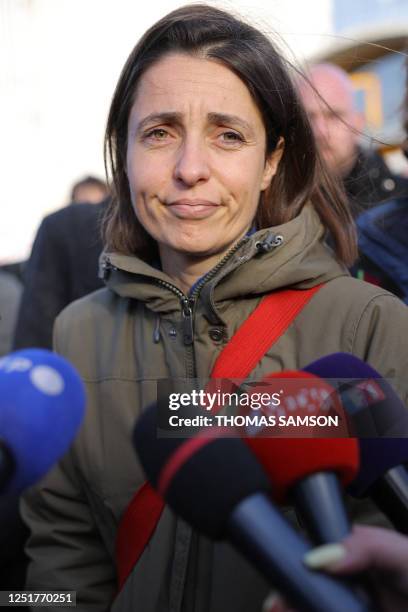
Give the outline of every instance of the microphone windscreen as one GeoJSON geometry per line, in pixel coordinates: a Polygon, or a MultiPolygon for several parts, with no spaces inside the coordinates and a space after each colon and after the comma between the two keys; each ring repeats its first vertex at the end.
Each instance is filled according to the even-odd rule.
{"type": "Polygon", "coordinates": [[[213,538],[223,538],[228,520],[234,508],[244,499],[255,493],[270,491],[270,484],[268,478],[261,466],[240,439],[232,437],[227,438],[207,437],[200,434],[192,438],[181,439],[158,437],[157,433],[158,417],[158,407],[152,404],[141,416],[136,423],[133,440],[136,451],[147,477],[153,486],[165,499],[171,508],[199,531],[213,538]]]}
{"type": "Polygon", "coordinates": [[[408,410],[389,383],[372,367],[355,356],[345,353],[335,353],[322,358],[308,365],[304,370],[326,379],[338,379],[338,393],[352,425],[352,434],[360,438],[367,437],[408,437],[408,410]]]}
{"type": "Polygon", "coordinates": [[[333,379],[340,378],[349,379],[355,379],[368,377],[373,378],[379,378],[380,374],[368,364],[351,354],[342,352],[338,352],[323,357],[314,361],[304,368],[304,371],[310,372],[322,378],[333,379]]]}
{"type": "Polygon", "coordinates": [[[357,497],[364,497],[372,485],[391,468],[408,462],[408,410],[390,385],[373,367],[354,356],[346,353],[335,353],[322,358],[309,365],[305,370],[326,378],[337,379],[351,379],[349,384],[341,384],[338,391],[341,400],[354,426],[355,435],[359,436],[360,460],[360,470],[354,481],[349,485],[348,492],[357,497]]]}
{"type": "MultiPolygon", "coordinates": [[[[358,444],[354,438],[308,437],[300,438],[272,437],[263,437],[259,436],[247,437],[245,441],[256,457],[262,464],[272,483],[274,500],[279,503],[288,503],[292,487],[303,478],[322,471],[335,472],[343,485],[347,485],[357,474],[359,462],[358,444]]],[[[332,388],[318,376],[300,371],[284,371],[266,376],[264,380],[270,383],[276,380],[286,379],[284,400],[278,409],[283,412],[288,404],[287,415],[302,414],[306,411],[307,414],[324,414],[328,396],[341,418],[342,410],[338,411],[336,407],[336,398],[332,388]],[[297,397],[304,394],[306,390],[309,404],[299,400],[299,406],[297,406],[297,397]],[[288,402],[288,391],[292,396],[288,402]]],[[[343,425],[338,431],[347,435],[347,428],[343,425]]],[[[318,430],[314,435],[321,435],[318,430]]]]}
{"type": "Polygon", "coordinates": [[[17,494],[40,479],[66,451],[70,445],[82,421],[85,407],[85,395],[83,383],[73,366],[59,355],[43,349],[26,349],[9,354],[0,360],[0,437],[11,453],[15,464],[14,473],[4,490],[3,494],[17,494]]]}

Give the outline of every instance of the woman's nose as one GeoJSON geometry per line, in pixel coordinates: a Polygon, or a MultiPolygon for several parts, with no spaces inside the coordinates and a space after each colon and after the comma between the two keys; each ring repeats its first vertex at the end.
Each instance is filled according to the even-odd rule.
{"type": "Polygon", "coordinates": [[[181,181],[187,185],[191,186],[200,181],[207,181],[210,175],[210,171],[207,148],[204,142],[199,142],[195,139],[187,139],[179,150],[174,170],[174,175],[177,180],[181,181]]]}

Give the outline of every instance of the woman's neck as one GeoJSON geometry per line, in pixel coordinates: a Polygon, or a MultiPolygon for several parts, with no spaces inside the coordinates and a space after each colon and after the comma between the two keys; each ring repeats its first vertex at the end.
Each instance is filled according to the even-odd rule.
{"type": "Polygon", "coordinates": [[[194,258],[185,254],[173,252],[171,253],[160,251],[162,270],[172,279],[175,285],[179,288],[187,295],[197,280],[203,276],[213,268],[222,258],[223,254],[215,254],[211,256],[203,258],[198,257],[194,258]]]}

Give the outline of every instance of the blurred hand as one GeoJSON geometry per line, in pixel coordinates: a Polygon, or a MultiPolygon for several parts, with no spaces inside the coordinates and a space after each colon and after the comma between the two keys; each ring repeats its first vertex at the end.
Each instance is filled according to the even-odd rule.
{"type": "MultiPolygon", "coordinates": [[[[352,574],[367,571],[375,578],[375,594],[382,612],[406,612],[408,608],[408,538],[396,532],[380,528],[360,526],[355,526],[351,534],[340,544],[332,544],[319,547],[308,552],[303,561],[307,567],[317,570],[323,570],[334,575],[352,574]]],[[[282,598],[275,596],[265,600],[262,612],[295,612],[282,598]]]]}

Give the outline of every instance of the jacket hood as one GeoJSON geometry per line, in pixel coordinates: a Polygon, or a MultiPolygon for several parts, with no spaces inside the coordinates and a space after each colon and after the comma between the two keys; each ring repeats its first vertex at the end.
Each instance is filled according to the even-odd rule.
{"type": "MultiPolygon", "coordinates": [[[[323,242],[325,231],[316,212],[311,205],[306,205],[296,218],[287,223],[258,231],[246,237],[228,253],[221,263],[208,273],[199,281],[200,289],[210,290],[215,303],[240,297],[262,295],[281,288],[307,288],[340,276],[348,275],[347,267],[337,262],[329,248],[323,242]]],[[[157,312],[170,312],[180,309],[180,300],[183,296],[182,292],[174,286],[174,282],[168,275],[136,257],[106,252],[101,255],[100,265],[101,275],[104,279],[107,287],[122,297],[134,298],[144,302],[151,309],[157,312]]]]}

